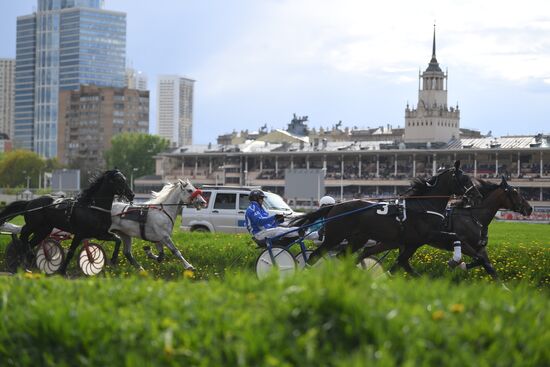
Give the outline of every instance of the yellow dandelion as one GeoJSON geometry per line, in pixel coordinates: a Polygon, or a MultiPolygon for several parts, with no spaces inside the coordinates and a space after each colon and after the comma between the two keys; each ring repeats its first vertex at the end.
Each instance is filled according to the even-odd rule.
{"type": "Polygon", "coordinates": [[[148,273],[147,271],[142,269],[142,270],[139,271],[139,275],[142,277],[148,277],[148,273]]]}
{"type": "Polygon", "coordinates": [[[436,321],[443,319],[445,315],[444,311],[440,310],[439,310],[432,312],[432,319],[436,321]]]}
{"type": "Polygon", "coordinates": [[[193,279],[195,276],[194,271],[190,270],[185,270],[183,274],[184,276],[184,278],[191,279],[193,279]]]}
{"type": "Polygon", "coordinates": [[[452,304],[450,307],[450,311],[453,313],[460,313],[464,312],[465,306],[463,304],[457,303],[459,304],[452,304]]]}

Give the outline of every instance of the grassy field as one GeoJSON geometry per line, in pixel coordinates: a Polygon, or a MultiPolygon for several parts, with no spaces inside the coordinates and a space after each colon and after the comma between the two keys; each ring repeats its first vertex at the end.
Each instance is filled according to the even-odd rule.
{"type": "MultiPolygon", "coordinates": [[[[414,257],[413,266],[425,276],[415,280],[403,275],[372,279],[369,274],[354,267],[351,261],[328,262],[326,266],[299,272],[296,276],[282,280],[274,276],[261,281],[256,279],[253,270],[258,251],[246,235],[175,233],[175,240],[185,257],[197,267],[196,274],[184,273],[181,265],[170,255],[166,263],[158,264],[144,258],[142,241],[136,241],[135,252],[147,272],[138,273],[121,258],[117,268],[109,268],[100,277],[69,279],[22,273],[0,279],[0,366],[83,366],[87,365],[168,366],[194,365],[201,366],[302,366],[427,365],[464,366],[550,366],[550,317],[548,311],[550,283],[550,226],[518,223],[494,223],[490,228],[489,252],[497,269],[510,291],[493,282],[480,270],[464,274],[458,270],[450,271],[444,265],[450,254],[425,247],[414,257]]],[[[0,237],[0,257],[9,239],[0,237]]],[[[70,273],[77,277],[80,272],[73,266],[70,273]]]]}
{"type": "MultiPolygon", "coordinates": [[[[544,288],[550,287],[550,230],[550,225],[538,224],[495,222],[490,226],[488,251],[494,265],[502,279],[507,282],[521,282],[544,288]]],[[[223,278],[227,273],[246,272],[253,272],[256,259],[260,252],[248,235],[214,234],[181,232],[176,228],[173,239],[182,253],[197,268],[195,278],[205,280],[223,278]]],[[[166,249],[167,257],[164,263],[158,263],[147,258],[143,250],[143,246],[150,243],[134,238],[133,254],[152,277],[167,279],[179,279],[184,276],[182,264],[166,249]]],[[[439,277],[449,273],[445,263],[450,257],[450,253],[438,250],[425,246],[416,253],[410,264],[420,272],[432,277],[439,277]]],[[[104,274],[117,277],[134,275],[136,271],[124,257],[121,250],[117,267],[107,267],[104,274]]],[[[476,268],[463,277],[464,280],[489,279],[484,270],[476,268]]],[[[0,272],[4,267],[4,247],[12,239],[8,236],[0,236],[0,272]]],[[[69,272],[73,277],[82,275],[73,260],[69,272]]],[[[391,265],[397,252],[393,251],[382,263],[386,266],[391,265]]],[[[109,257],[112,255],[113,244],[108,242],[103,244],[109,257]]],[[[68,248],[69,242],[63,245],[68,248]]]]}

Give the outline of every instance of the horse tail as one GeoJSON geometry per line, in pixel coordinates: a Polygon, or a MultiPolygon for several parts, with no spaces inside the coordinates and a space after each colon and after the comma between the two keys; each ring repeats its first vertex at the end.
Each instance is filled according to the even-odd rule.
{"type": "Polygon", "coordinates": [[[18,200],[20,201],[15,201],[6,206],[0,213],[0,225],[4,224],[7,221],[21,214],[23,214],[29,201],[23,200],[18,200]]]}
{"type": "Polygon", "coordinates": [[[297,227],[307,225],[313,223],[320,218],[326,217],[330,211],[333,207],[333,205],[328,205],[321,208],[314,212],[308,213],[304,215],[294,219],[289,222],[289,226],[295,226],[297,227]]]}

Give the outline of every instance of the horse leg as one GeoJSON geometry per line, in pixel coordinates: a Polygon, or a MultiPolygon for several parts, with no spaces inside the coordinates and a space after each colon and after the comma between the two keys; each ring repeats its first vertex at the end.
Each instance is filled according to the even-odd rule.
{"type": "MultiPolygon", "coordinates": [[[[17,246],[17,252],[22,255],[21,261],[25,263],[25,267],[28,272],[28,268],[32,261],[32,249],[30,243],[30,237],[32,233],[31,229],[28,225],[24,225],[21,230],[19,237],[19,241],[14,245],[17,246]]],[[[22,264],[18,262],[17,267],[18,267],[22,264]]]]}
{"type": "Polygon", "coordinates": [[[390,274],[391,273],[397,269],[397,266],[401,266],[406,272],[415,277],[420,275],[411,267],[409,260],[420,246],[421,245],[405,245],[403,249],[398,256],[396,262],[390,270],[390,274]]]}
{"type": "Polygon", "coordinates": [[[313,265],[322,257],[328,252],[328,248],[326,238],[325,241],[319,246],[315,249],[313,251],[309,257],[306,263],[309,265],[313,265]]]}
{"type": "Polygon", "coordinates": [[[162,244],[166,245],[177,258],[183,263],[185,270],[195,270],[195,269],[192,264],[191,264],[182,256],[181,252],[177,249],[170,236],[165,236],[161,241],[162,244]]]}
{"type": "Polygon", "coordinates": [[[482,262],[481,266],[482,265],[487,273],[491,276],[494,281],[500,281],[498,275],[489,258],[485,247],[478,252],[479,257],[482,262]]]}
{"type": "Polygon", "coordinates": [[[80,243],[81,243],[82,239],[79,235],[75,235],[72,241],[66,257],[61,266],[58,272],[62,275],[66,275],[66,271],[69,263],[72,258],[73,257],[76,250],[80,243]]]}
{"type": "MultiPolygon", "coordinates": [[[[447,263],[450,268],[453,268],[459,266],[464,270],[466,270],[466,264],[462,260],[462,243],[460,239],[456,234],[452,232],[436,231],[431,231],[427,242],[430,243],[434,242],[441,243],[453,243],[453,256],[447,263]]],[[[476,252],[469,247],[468,250],[472,250],[472,252],[476,252]]]]}
{"type": "Polygon", "coordinates": [[[121,241],[122,242],[118,233],[114,232],[113,233],[115,245],[110,263],[112,267],[113,266],[117,266],[119,252],[120,250],[121,241]]]}
{"type": "Polygon", "coordinates": [[[121,233],[120,236],[122,240],[124,245],[123,249],[123,253],[124,255],[130,263],[132,265],[139,270],[144,270],[144,269],[137,261],[133,256],[132,251],[132,241],[130,236],[121,233]]]}
{"type": "Polygon", "coordinates": [[[163,261],[165,258],[164,246],[163,243],[159,242],[156,242],[155,245],[158,252],[157,260],[159,263],[163,261]]]}
{"type": "Polygon", "coordinates": [[[363,248],[362,252],[359,257],[359,261],[361,261],[366,258],[368,257],[382,252],[391,250],[399,248],[399,244],[396,243],[378,242],[375,245],[371,246],[367,246],[363,248]]]}
{"type": "Polygon", "coordinates": [[[156,246],[158,252],[158,256],[153,253],[150,246],[144,246],[143,248],[146,253],[147,257],[155,261],[159,262],[159,263],[163,261],[165,256],[163,244],[158,242],[155,242],[155,248],[156,246]]]}

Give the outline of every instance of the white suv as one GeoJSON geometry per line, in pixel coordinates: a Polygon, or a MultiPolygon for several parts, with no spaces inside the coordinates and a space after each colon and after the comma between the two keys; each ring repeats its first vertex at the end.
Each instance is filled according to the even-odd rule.
{"type": "MultiPolygon", "coordinates": [[[[246,233],[247,229],[245,223],[245,212],[249,205],[248,197],[251,190],[257,188],[245,187],[213,186],[204,186],[202,189],[202,195],[208,204],[206,208],[199,210],[189,207],[184,207],[182,211],[182,221],[180,229],[184,230],[208,232],[239,233],[246,233]]],[[[288,206],[280,196],[269,192],[265,192],[264,207],[271,215],[278,214],[282,214],[286,217],[295,217],[296,213],[288,206]]]]}

